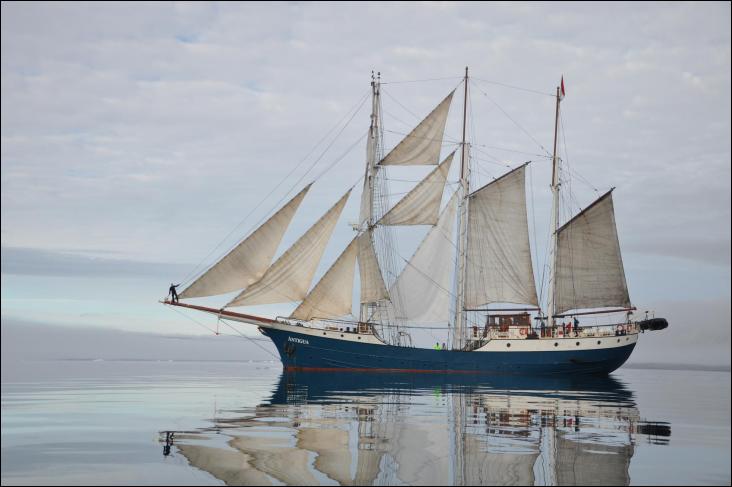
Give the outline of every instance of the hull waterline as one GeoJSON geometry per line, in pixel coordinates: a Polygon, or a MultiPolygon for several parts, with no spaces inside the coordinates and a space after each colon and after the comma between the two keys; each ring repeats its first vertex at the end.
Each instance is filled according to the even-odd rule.
{"type": "Polygon", "coordinates": [[[262,332],[270,338],[278,350],[285,370],[321,371],[439,373],[521,375],[595,374],[606,375],[623,365],[634,349],[636,342],[614,347],[578,350],[536,351],[459,351],[437,350],[361,343],[273,328],[262,328],[262,332]]]}

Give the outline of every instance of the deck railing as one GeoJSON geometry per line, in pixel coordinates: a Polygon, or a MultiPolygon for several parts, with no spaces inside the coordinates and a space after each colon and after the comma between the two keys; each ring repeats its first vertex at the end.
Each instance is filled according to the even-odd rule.
{"type": "Polygon", "coordinates": [[[515,325],[500,327],[492,325],[487,328],[473,329],[473,333],[470,338],[474,340],[488,341],[494,339],[510,339],[514,340],[527,339],[545,339],[602,337],[634,334],[640,332],[637,323],[618,323],[613,324],[572,327],[559,325],[552,328],[546,327],[534,327],[515,325]]]}

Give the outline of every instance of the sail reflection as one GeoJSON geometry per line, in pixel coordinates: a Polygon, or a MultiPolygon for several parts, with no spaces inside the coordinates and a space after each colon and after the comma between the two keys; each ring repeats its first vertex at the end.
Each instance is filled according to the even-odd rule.
{"type": "Polygon", "coordinates": [[[621,382],[610,377],[573,379],[491,378],[453,375],[317,374],[284,372],[269,401],[254,408],[243,409],[214,420],[214,426],[197,432],[178,433],[167,439],[190,464],[205,471],[229,485],[310,484],[372,485],[410,484],[447,485],[561,485],[630,484],[629,467],[638,440],[667,443],[671,434],[669,424],[642,422],[631,391],[621,382]]]}

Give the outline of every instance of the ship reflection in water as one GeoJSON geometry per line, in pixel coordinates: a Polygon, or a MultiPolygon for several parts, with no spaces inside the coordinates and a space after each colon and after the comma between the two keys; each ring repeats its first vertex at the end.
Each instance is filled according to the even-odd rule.
{"type": "Polygon", "coordinates": [[[191,465],[205,471],[229,485],[316,484],[369,485],[415,484],[436,485],[629,485],[629,467],[637,442],[669,443],[671,433],[669,424],[642,420],[631,391],[613,378],[589,378],[576,381],[429,375],[340,374],[284,373],[269,402],[252,409],[217,413],[213,427],[193,432],[160,432],[165,454],[182,455],[191,465]]]}

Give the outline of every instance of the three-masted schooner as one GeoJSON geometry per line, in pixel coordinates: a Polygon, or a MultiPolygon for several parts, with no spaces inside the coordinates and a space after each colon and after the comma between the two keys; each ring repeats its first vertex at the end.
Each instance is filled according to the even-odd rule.
{"type": "Polygon", "coordinates": [[[221,309],[171,301],[164,304],[200,310],[226,319],[255,325],[274,342],[286,369],[486,373],[519,374],[608,373],[620,367],[631,354],[642,331],[666,328],[666,319],[656,318],[634,321],[616,229],[611,189],[559,227],[560,182],[556,138],[564,83],[557,87],[552,179],[553,202],[548,303],[544,314],[537,295],[530,245],[525,186],[526,162],[478,189],[470,189],[470,144],[466,141],[468,68],[462,81],[463,115],[459,186],[441,211],[448,174],[457,150],[440,160],[447,117],[456,88],[384,157],[381,147],[380,80],[372,77],[372,110],[357,234],[312,289],[311,284],[327,244],[353,188],[349,189],[324,215],[272,263],[273,257],[295,213],[312,185],[308,185],[179,294],[184,299],[240,292],[221,309]],[[430,225],[430,229],[400,274],[386,284],[376,249],[376,240],[384,241],[383,229],[403,225],[430,225]],[[380,171],[394,165],[436,166],[428,175],[391,208],[377,201],[380,171]],[[441,323],[450,333],[449,345],[440,350],[412,347],[405,323],[441,323]],[[289,317],[270,318],[230,311],[231,307],[300,302],[289,317]],[[576,315],[624,312],[624,319],[609,325],[579,327],[576,315]],[[343,319],[352,313],[356,262],[360,278],[360,305],[357,319],[343,319]],[[487,307],[498,302],[525,305],[524,309],[487,307]],[[568,326],[557,318],[573,317],[568,326]]]}

